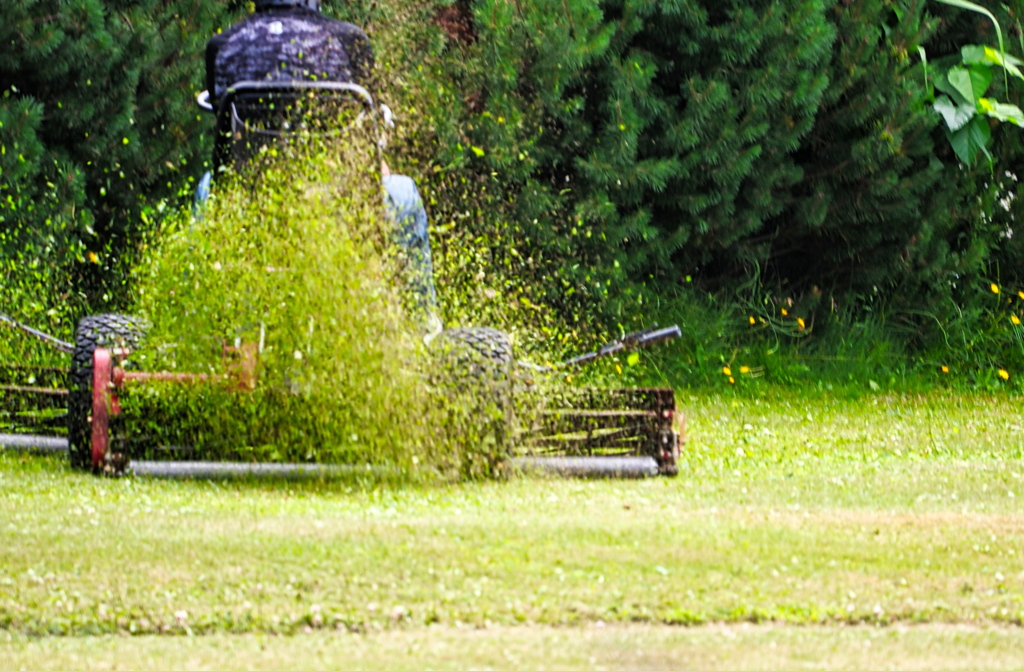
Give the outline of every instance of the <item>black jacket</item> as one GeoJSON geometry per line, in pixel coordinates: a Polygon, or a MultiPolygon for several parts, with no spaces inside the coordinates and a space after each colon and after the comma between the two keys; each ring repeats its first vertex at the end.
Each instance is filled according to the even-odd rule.
{"type": "Polygon", "coordinates": [[[296,7],[259,11],[211,39],[206,48],[206,82],[212,100],[215,104],[229,87],[239,81],[286,80],[313,80],[343,82],[353,82],[372,89],[371,78],[374,62],[372,47],[366,34],[356,25],[332,19],[308,8],[296,7]]]}

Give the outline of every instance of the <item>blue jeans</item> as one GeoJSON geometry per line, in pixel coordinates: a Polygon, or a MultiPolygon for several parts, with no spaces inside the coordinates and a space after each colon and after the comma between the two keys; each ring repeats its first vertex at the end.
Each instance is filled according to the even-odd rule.
{"type": "MultiPolygon", "coordinates": [[[[386,199],[387,212],[394,226],[394,240],[403,252],[403,277],[407,289],[415,300],[416,316],[427,328],[433,322],[437,322],[437,297],[433,277],[433,271],[426,210],[414,180],[406,175],[389,175],[382,178],[386,199]]],[[[193,212],[198,217],[200,209],[210,196],[212,183],[212,174],[206,171],[197,186],[194,197],[193,212]]]]}
{"type": "Polygon", "coordinates": [[[389,175],[382,178],[386,196],[388,214],[395,226],[394,238],[403,253],[403,271],[407,289],[415,298],[415,304],[419,318],[428,319],[437,314],[437,297],[433,279],[432,259],[428,233],[428,220],[424,205],[415,183],[410,177],[403,175],[389,175]]]}

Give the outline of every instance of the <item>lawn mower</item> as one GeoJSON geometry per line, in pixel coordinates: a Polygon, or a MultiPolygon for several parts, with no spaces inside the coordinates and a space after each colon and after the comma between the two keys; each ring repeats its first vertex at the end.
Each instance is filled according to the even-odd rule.
{"type": "MultiPolygon", "coordinates": [[[[323,476],[352,466],[231,462],[204,462],[196,451],[184,453],[197,459],[182,460],[182,450],[138,451],[127,437],[121,411],[121,396],[130,389],[148,385],[215,385],[243,395],[258,388],[259,342],[238,342],[222,345],[223,375],[137,370],[131,356],[145,346],[146,323],[125,314],[103,314],[84,317],[77,326],[74,343],[65,343],[5,316],[2,321],[73,355],[69,371],[0,367],[0,412],[8,433],[0,437],[0,443],[21,449],[61,450],[58,425],[63,422],[67,428],[66,447],[73,467],[113,475],[130,472],[175,477],[228,477],[240,475],[323,476]]],[[[447,329],[435,339],[448,358],[469,372],[468,379],[499,379],[487,393],[498,393],[507,418],[493,456],[499,470],[546,471],[579,476],[622,476],[675,475],[683,433],[683,418],[676,408],[673,389],[579,389],[558,398],[557,404],[542,402],[527,421],[517,422],[514,408],[520,396],[531,393],[536,376],[556,375],[632,348],[651,346],[679,336],[679,327],[647,329],[621,337],[596,350],[555,365],[539,366],[516,360],[508,334],[485,326],[447,329]]],[[[352,116],[379,138],[378,111],[368,91],[352,83],[310,82],[242,82],[229,89],[214,111],[204,91],[198,98],[200,106],[216,114],[215,168],[250,164],[267,143],[286,142],[297,134],[329,132],[328,118],[340,108],[358,108],[352,116]]],[[[373,142],[378,162],[382,142],[373,142]]],[[[209,189],[208,179],[199,188],[209,189]]]]}

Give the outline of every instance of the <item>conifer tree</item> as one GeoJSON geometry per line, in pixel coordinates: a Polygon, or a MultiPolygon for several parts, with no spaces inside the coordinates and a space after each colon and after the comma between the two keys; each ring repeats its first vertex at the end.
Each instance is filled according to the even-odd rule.
{"type": "Polygon", "coordinates": [[[225,22],[229,5],[195,0],[166,1],[160,0],[0,0],[0,35],[6,56],[0,60],[0,146],[0,242],[9,267],[36,259],[63,267],[75,278],[75,290],[99,304],[104,293],[113,301],[118,294],[102,281],[116,279],[120,255],[130,251],[144,225],[143,214],[149,205],[176,194],[199,169],[208,152],[208,121],[200,119],[193,98],[202,79],[202,49],[215,28],[225,22]]]}
{"type": "MultiPolygon", "coordinates": [[[[486,177],[504,213],[551,263],[550,275],[591,294],[625,278],[666,286],[692,276],[708,288],[747,286],[755,279],[769,292],[832,294],[840,299],[879,296],[941,302],[958,275],[980,271],[992,249],[1013,250],[1010,212],[993,219],[991,202],[1000,195],[987,168],[964,169],[953,154],[929,102],[918,47],[937,57],[957,52],[964,43],[994,43],[992,27],[976,15],[922,0],[825,0],[764,2],[621,0],[519,3],[477,0],[471,4],[477,39],[460,47],[448,73],[458,85],[446,104],[464,107],[438,124],[440,154],[451,164],[486,177]]],[[[1020,139],[1004,136],[1017,130],[996,128],[1001,165],[1020,164],[1020,139]]],[[[1015,26],[1024,4],[1014,0],[1000,14],[1005,25],[1015,26]]]]}
{"type": "Polygon", "coordinates": [[[504,181],[508,217],[519,224],[538,255],[546,255],[563,288],[604,296],[610,283],[628,278],[674,283],[693,272],[711,276],[748,254],[742,243],[784,208],[775,194],[799,182],[802,173],[791,157],[812,125],[827,82],[825,69],[834,35],[821,1],[735,2],[628,0],[516,3],[480,0],[472,5],[479,39],[465,49],[456,64],[463,82],[482,97],[440,146],[458,146],[468,160],[504,181]],[[479,148],[480,156],[470,155],[470,145],[479,148]]]}
{"type": "Polygon", "coordinates": [[[777,194],[800,180],[801,172],[791,156],[811,127],[828,79],[823,69],[835,34],[819,1],[803,0],[780,2],[666,2],[618,0],[603,3],[606,21],[617,28],[608,54],[587,73],[587,105],[580,118],[593,129],[592,143],[575,161],[586,195],[577,206],[581,217],[598,220],[610,243],[619,247],[631,272],[677,281],[685,274],[713,274],[725,263],[744,261],[746,239],[761,232],[767,220],[782,210],[777,194]]]}
{"type": "Polygon", "coordinates": [[[956,225],[958,165],[940,160],[936,140],[939,118],[927,103],[927,90],[917,50],[936,29],[938,21],[926,14],[925,0],[902,1],[897,8],[881,0],[858,0],[835,4],[829,14],[839,34],[828,69],[830,83],[813,128],[796,155],[804,177],[787,195],[787,206],[757,240],[767,248],[761,256],[772,279],[785,284],[784,292],[803,293],[817,286],[830,293],[873,294],[900,284],[915,272],[922,281],[932,280],[950,268],[945,234],[956,225]]]}

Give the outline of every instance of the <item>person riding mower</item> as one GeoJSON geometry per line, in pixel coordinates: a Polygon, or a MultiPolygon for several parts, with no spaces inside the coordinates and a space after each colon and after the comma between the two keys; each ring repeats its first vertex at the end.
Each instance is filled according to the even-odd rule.
{"type": "MultiPolygon", "coordinates": [[[[383,128],[377,140],[380,151],[386,147],[387,130],[394,126],[392,111],[384,104],[376,108],[372,96],[374,59],[372,45],[364,32],[353,24],[325,17],[320,11],[320,0],[255,0],[255,13],[214,37],[208,43],[205,56],[207,89],[198,98],[201,107],[218,115],[213,170],[202,177],[196,192],[196,210],[208,199],[213,178],[218,171],[247,162],[254,148],[239,142],[238,126],[247,122],[238,112],[248,98],[250,115],[264,112],[265,96],[313,89],[319,92],[349,92],[370,114],[379,113],[383,128]]],[[[393,238],[405,258],[404,278],[428,342],[442,330],[433,275],[427,213],[415,181],[406,175],[392,173],[385,160],[380,162],[387,212],[394,227],[393,238]]]]}

